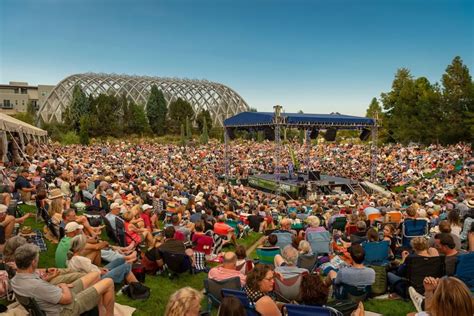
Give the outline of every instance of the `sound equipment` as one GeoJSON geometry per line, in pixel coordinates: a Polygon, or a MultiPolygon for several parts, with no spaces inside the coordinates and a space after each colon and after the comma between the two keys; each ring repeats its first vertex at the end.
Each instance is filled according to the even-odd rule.
{"type": "Polygon", "coordinates": [[[368,140],[371,133],[372,132],[368,129],[363,129],[359,137],[361,141],[365,141],[368,140]]]}
{"type": "Polygon", "coordinates": [[[311,170],[310,169],[308,176],[309,181],[319,181],[321,179],[320,172],[321,171],[311,170]]]}
{"type": "Polygon", "coordinates": [[[227,128],[227,133],[230,140],[234,140],[235,138],[235,129],[233,128],[227,128]]]}
{"type": "Polygon", "coordinates": [[[328,128],[330,129],[327,129],[325,134],[324,137],[326,141],[335,141],[337,132],[337,129],[333,128],[328,128]]]}
{"type": "Polygon", "coordinates": [[[317,129],[312,129],[310,134],[310,138],[313,139],[317,139],[319,132],[319,130],[317,129]]]}

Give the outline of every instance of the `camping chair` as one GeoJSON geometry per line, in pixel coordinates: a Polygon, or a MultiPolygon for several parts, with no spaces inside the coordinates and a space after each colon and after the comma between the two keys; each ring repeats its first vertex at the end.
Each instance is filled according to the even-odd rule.
{"type": "Polygon", "coordinates": [[[334,295],[336,299],[348,299],[354,302],[364,301],[369,297],[371,290],[371,286],[367,285],[355,286],[342,283],[336,286],[334,290],[334,295]]]}
{"type": "Polygon", "coordinates": [[[458,257],[455,274],[454,276],[458,278],[464,282],[473,293],[474,289],[474,251],[466,254],[460,255],[458,257]]]}
{"type": "Polygon", "coordinates": [[[402,213],[400,212],[388,212],[387,214],[386,212],[387,218],[387,222],[390,223],[394,223],[396,227],[397,226],[401,223],[402,217],[402,213]]]}
{"type": "Polygon", "coordinates": [[[388,241],[380,241],[378,242],[362,242],[362,246],[365,252],[365,256],[364,265],[375,265],[379,266],[386,265],[390,262],[388,260],[390,245],[388,241]]]}
{"type": "Polygon", "coordinates": [[[168,275],[170,279],[172,279],[179,276],[179,274],[189,271],[192,274],[192,264],[190,259],[188,255],[184,254],[179,254],[167,252],[162,252],[161,255],[164,262],[168,271],[168,275]]]}
{"type": "Polygon", "coordinates": [[[433,277],[437,278],[441,277],[445,275],[445,260],[444,256],[431,257],[427,257],[417,256],[419,257],[408,256],[405,261],[407,265],[407,278],[411,286],[413,286],[419,294],[424,294],[424,290],[423,281],[425,277],[433,277]]]}
{"type": "MultiPolygon", "coordinates": [[[[38,304],[34,298],[21,296],[15,293],[15,296],[19,304],[22,305],[31,316],[46,316],[46,313],[41,310],[38,304]]],[[[91,310],[83,313],[81,316],[98,316],[99,312],[98,307],[96,307],[91,310]]]]}
{"type": "Polygon", "coordinates": [[[239,222],[234,220],[228,219],[226,222],[227,225],[231,226],[234,230],[234,234],[237,236],[239,236],[239,231],[240,233],[239,229],[238,224],[239,226],[239,222]]]}
{"type": "Polygon", "coordinates": [[[242,291],[235,290],[229,289],[222,289],[222,297],[234,296],[235,297],[240,300],[246,311],[247,315],[248,316],[258,316],[261,314],[255,310],[255,307],[253,303],[251,303],[246,293],[242,291]]]}
{"type": "Polygon", "coordinates": [[[204,253],[206,255],[210,255],[212,252],[214,241],[212,237],[208,236],[203,236],[198,239],[197,244],[194,248],[195,251],[204,253]]]}
{"type": "Polygon", "coordinates": [[[127,246],[126,243],[125,232],[124,221],[120,217],[116,217],[116,231],[115,231],[117,242],[118,240],[118,245],[122,247],[126,247],[127,246]]]}
{"type": "Polygon", "coordinates": [[[306,236],[306,240],[310,243],[313,253],[314,253],[319,256],[325,254],[329,254],[330,252],[330,245],[331,237],[329,232],[327,231],[323,231],[325,232],[309,232],[306,236]]]}
{"type": "Polygon", "coordinates": [[[310,273],[316,268],[318,257],[316,253],[314,253],[312,254],[299,255],[298,258],[297,265],[300,269],[301,268],[307,269],[310,273]]]}
{"type": "Polygon", "coordinates": [[[205,291],[207,298],[207,303],[208,311],[211,311],[212,306],[219,306],[223,298],[222,293],[222,289],[227,289],[240,290],[241,288],[240,277],[235,277],[219,281],[211,279],[204,279],[204,285],[205,291]]]}
{"type": "Polygon", "coordinates": [[[256,248],[257,256],[259,260],[259,263],[264,264],[270,265],[274,266],[274,259],[277,254],[281,254],[281,249],[279,248],[273,247],[275,248],[256,248]]]}
{"type": "Polygon", "coordinates": [[[106,233],[109,239],[113,242],[117,244],[120,244],[119,240],[116,233],[111,224],[109,220],[104,216],[103,215],[102,220],[106,229],[106,233]]]}
{"type": "Polygon", "coordinates": [[[341,217],[336,217],[333,223],[332,222],[331,232],[335,230],[338,230],[342,232],[345,230],[345,227],[347,223],[347,218],[344,216],[339,216],[341,217]]]}
{"type": "Polygon", "coordinates": [[[405,247],[411,248],[410,241],[415,237],[428,237],[429,231],[429,222],[423,219],[418,220],[416,219],[408,219],[403,222],[402,241],[402,246],[405,247]]]}
{"type": "Polygon", "coordinates": [[[274,291],[277,296],[278,301],[286,302],[290,302],[299,298],[300,292],[300,288],[303,276],[308,273],[302,273],[294,277],[286,279],[282,278],[277,272],[275,275],[274,291]]]}
{"type": "Polygon", "coordinates": [[[369,220],[371,225],[373,226],[375,221],[382,218],[383,219],[382,215],[379,213],[372,213],[374,214],[369,214],[368,216],[368,220],[369,220]]]}
{"type": "Polygon", "coordinates": [[[280,248],[282,250],[287,246],[292,244],[292,235],[290,232],[286,231],[280,231],[278,230],[271,233],[277,236],[277,242],[276,246],[280,248]]]}
{"type": "Polygon", "coordinates": [[[287,313],[284,315],[291,316],[341,316],[342,314],[336,310],[330,307],[324,306],[315,306],[303,305],[289,304],[285,304],[284,309],[287,313]]]}
{"type": "Polygon", "coordinates": [[[345,233],[346,237],[348,237],[352,235],[353,233],[357,232],[357,226],[355,225],[347,225],[345,229],[345,233]]]}

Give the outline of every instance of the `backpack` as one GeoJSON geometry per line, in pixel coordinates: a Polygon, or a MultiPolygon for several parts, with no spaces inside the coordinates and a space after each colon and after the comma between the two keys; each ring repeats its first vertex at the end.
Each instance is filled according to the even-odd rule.
{"type": "Polygon", "coordinates": [[[368,267],[372,268],[375,272],[375,282],[372,284],[371,289],[371,296],[378,296],[386,293],[387,289],[387,271],[385,266],[372,266],[374,265],[368,267]]]}
{"type": "Polygon", "coordinates": [[[135,276],[138,281],[144,283],[145,281],[146,276],[146,272],[144,267],[142,264],[138,263],[134,263],[132,266],[132,272],[135,276]]]}
{"type": "Polygon", "coordinates": [[[122,291],[124,293],[128,296],[133,299],[140,300],[145,300],[149,298],[150,294],[150,288],[144,285],[139,282],[133,282],[123,288],[122,291]]]}

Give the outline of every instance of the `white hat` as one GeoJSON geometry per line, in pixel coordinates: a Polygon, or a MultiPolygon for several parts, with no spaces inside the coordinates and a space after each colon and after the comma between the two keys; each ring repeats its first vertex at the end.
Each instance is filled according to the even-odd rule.
{"type": "Polygon", "coordinates": [[[79,229],[83,229],[83,225],[81,225],[76,222],[69,222],[65,227],[65,231],[66,233],[70,233],[79,229]]]}
{"type": "Polygon", "coordinates": [[[110,207],[111,210],[118,208],[119,208],[121,207],[119,203],[114,202],[114,203],[111,204],[110,207]]]}
{"type": "Polygon", "coordinates": [[[145,211],[149,209],[150,209],[154,208],[150,205],[148,204],[143,204],[141,208],[142,208],[143,211],[145,211]]]}
{"type": "Polygon", "coordinates": [[[0,213],[6,213],[8,208],[6,205],[2,204],[0,204],[0,213]]]}

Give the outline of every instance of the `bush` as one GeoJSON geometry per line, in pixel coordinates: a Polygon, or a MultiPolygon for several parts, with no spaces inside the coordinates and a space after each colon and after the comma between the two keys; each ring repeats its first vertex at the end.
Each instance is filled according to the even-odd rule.
{"type": "Polygon", "coordinates": [[[61,138],[61,142],[63,145],[80,144],[80,138],[75,132],[71,131],[70,131],[65,134],[63,134],[61,138]]]}

